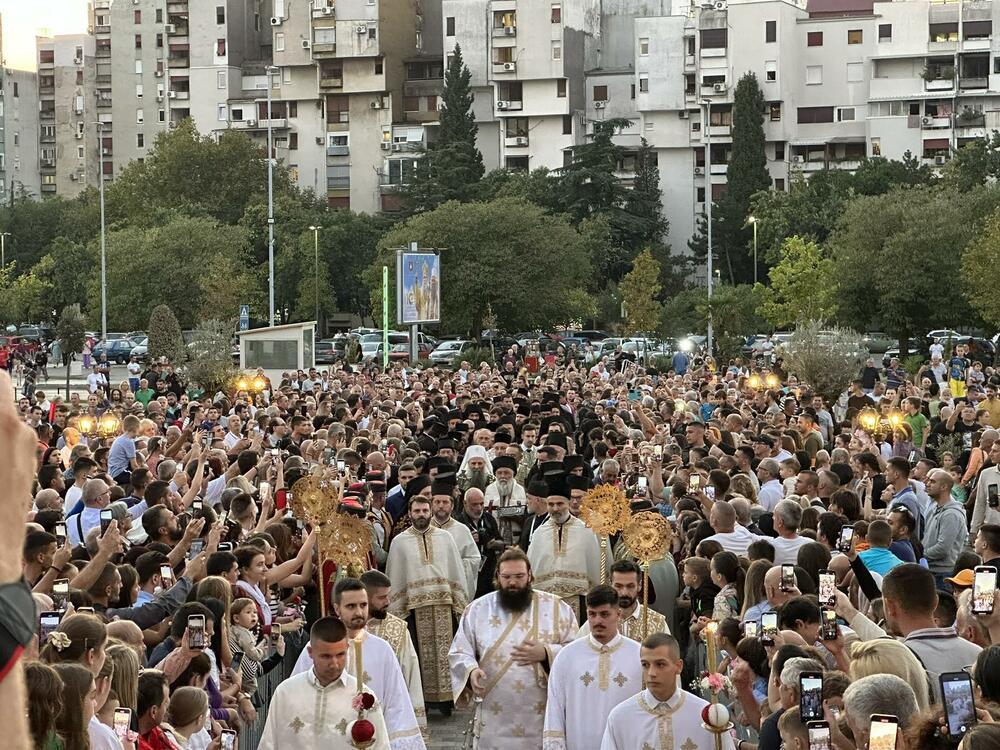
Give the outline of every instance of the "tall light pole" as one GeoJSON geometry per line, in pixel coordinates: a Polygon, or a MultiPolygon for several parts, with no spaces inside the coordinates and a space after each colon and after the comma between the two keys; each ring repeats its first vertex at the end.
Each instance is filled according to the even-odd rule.
{"type": "Polygon", "coordinates": [[[102,133],[104,124],[99,121],[94,123],[97,130],[99,165],[100,230],[101,264],[101,316],[102,326],[101,331],[102,335],[101,340],[107,342],[107,282],[106,273],[107,269],[105,211],[103,142],[102,133]]]}
{"type": "Polygon", "coordinates": [[[266,74],[267,94],[267,161],[268,165],[267,178],[268,208],[268,251],[269,273],[269,326],[273,326],[275,322],[275,276],[274,253],[274,226],[273,203],[273,166],[272,143],[272,114],[271,99],[272,77],[273,72],[279,69],[274,66],[267,66],[265,70],[266,74]]]}
{"type": "Polygon", "coordinates": [[[754,270],[753,275],[754,285],[758,282],[757,251],[757,219],[752,214],[748,219],[748,223],[752,225],[753,231],[753,258],[754,270]]]}
{"type": "Polygon", "coordinates": [[[707,326],[707,350],[710,357],[713,352],[713,323],[711,307],[711,302],[713,287],[713,255],[712,232],[712,206],[713,200],[711,166],[712,168],[710,125],[712,100],[706,98],[701,101],[706,105],[706,115],[702,125],[706,143],[705,154],[707,238],[707,295],[709,302],[709,306],[707,326]]]}
{"type": "Polygon", "coordinates": [[[0,268],[5,267],[5,238],[13,235],[9,232],[0,233],[0,268]]]}
{"type": "Polygon", "coordinates": [[[319,288],[319,265],[318,242],[318,233],[322,227],[310,225],[308,229],[314,233],[315,272],[315,279],[314,283],[315,293],[315,307],[316,311],[315,318],[318,331],[320,315],[319,288]]]}

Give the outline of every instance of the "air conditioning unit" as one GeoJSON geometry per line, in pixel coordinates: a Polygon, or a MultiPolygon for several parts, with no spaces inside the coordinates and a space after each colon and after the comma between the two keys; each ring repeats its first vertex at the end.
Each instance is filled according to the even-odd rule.
{"type": "Polygon", "coordinates": [[[375,99],[370,104],[370,108],[376,110],[383,108],[383,103],[381,99],[375,99]]]}
{"type": "Polygon", "coordinates": [[[512,72],[516,70],[516,63],[512,62],[507,62],[503,64],[503,68],[505,72],[512,72]]]}
{"type": "Polygon", "coordinates": [[[934,157],[934,161],[936,166],[943,166],[947,163],[947,158],[942,155],[938,155],[934,157]]]}
{"type": "Polygon", "coordinates": [[[716,93],[724,93],[726,90],[726,83],[714,83],[713,86],[713,91],[716,93]]]}
{"type": "Polygon", "coordinates": [[[156,97],[156,101],[158,102],[162,102],[164,98],[162,94],[158,94],[156,97]]]}
{"type": "Polygon", "coordinates": [[[72,181],[76,181],[77,179],[77,174],[75,173],[71,173],[70,176],[70,180],[72,181]]]}
{"type": "Polygon", "coordinates": [[[325,139],[321,136],[317,136],[315,139],[317,145],[323,145],[325,141],[325,139]]]}
{"type": "Polygon", "coordinates": [[[81,140],[84,138],[84,134],[81,132],[77,132],[76,134],[75,132],[75,137],[77,140],[81,140]]]}
{"type": "Polygon", "coordinates": [[[166,24],[165,29],[167,34],[172,34],[176,33],[176,25],[174,24],[166,24]]]}
{"type": "Polygon", "coordinates": [[[101,151],[103,156],[109,156],[111,155],[111,151],[110,149],[102,148],[101,151]]]}
{"type": "Polygon", "coordinates": [[[509,27],[504,27],[504,35],[508,36],[512,36],[516,35],[516,29],[517,28],[508,26],[509,27]]]}
{"type": "Polygon", "coordinates": [[[164,74],[162,70],[156,70],[155,73],[155,77],[162,78],[164,74]]]}
{"type": "Polygon", "coordinates": [[[332,15],[334,10],[332,7],[325,7],[321,8],[322,15],[332,15]]]}
{"type": "Polygon", "coordinates": [[[73,63],[76,66],[81,66],[83,63],[83,59],[81,58],[74,58],[73,63]]]}
{"type": "Polygon", "coordinates": [[[173,99],[177,98],[177,92],[172,90],[168,92],[168,98],[173,99]]]}
{"type": "Polygon", "coordinates": [[[921,118],[921,124],[924,126],[928,126],[932,125],[933,121],[933,117],[925,116],[921,118]]]}
{"type": "Polygon", "coordinates": [[[368,28],[367,24],[360,24],[355,27],[356,34],[365,34],[368,32],[368,28]]]}
{"type": "Polygon", "coordinates": [[[704,168],[699,166],[695,166],[697,167],[694,167],[694,175],[699,176],[703,175],[704,173],[704,168]]]}
{"type": "Polygon", "coordinates": [[[170,121],[168,124],[168,129],[172,130],[177,128],[177,122],[173,121],[170,121]]]}
{"type": "Polygon", "coordinates": [[[714,3],[714,9],[718,11],[726,10],[727,6],[727,2],[724,0],[716,0],[714,3]]]}
{"type": "Polygon", "coordinates": [[[508,101],[501,100],[496,102],[496,110],[504,110],[508,109],[509,105],[508,101]]]}
{"type": "Polygon", "coordinates": [[[791,158],[792,163],[800,164],[804,162],[804,158],[800,155],[793,155],[791,158]]]}
{"type": "Polygon", "coordinates": [[[528,146],[528,137],[515,137],[515,146],[528,146]]]}
{"type": "Polygon", "coordinates": [[[273,26],[279,26],[283,23],[283,19],[278,17],[271,17],[270,21],[270,25],[273,26]]]}
{"type": "Polygon", "coordinates": [[[400,143],[392,143],[391,146],[391,150],[395,152],[397,152],[402,150],[402,144],[400,143]]]}
{"type": "Polygon", "coordinates": [[[307,50],[311,49],[311,40],[307,39],[305,39],[301,41],[301,45],[303,49],[307,50]]]}
{"type": "Polygon", "coordinates": [[[594,104],[595,109],[602,109],[606,108],[607,102],[602,100],[598,100],[600,101],[595,101],[594,104]]]}
{"type": "Polygon", "coordinates": [[[680,110],[678,113],[678,117],[681,119],[688,119],[689,117],[689,112],[686,110],[680,110]]]}
{"type": "Polygon", "coordinates": [[[392,145],[390,142],[386,141],[381,143],[381,149],[387,151],[391,150],[392,145]]]}
{"type": "Polygon", "coordinates": [[[245,125],[248,127],[254,127],[257,125],[257,121],[253,119],[249,119],[245,121],[245,125]]]}

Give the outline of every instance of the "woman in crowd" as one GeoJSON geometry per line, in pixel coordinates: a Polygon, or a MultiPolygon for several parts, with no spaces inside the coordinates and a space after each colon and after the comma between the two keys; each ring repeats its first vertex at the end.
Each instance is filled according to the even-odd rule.
{"type": "Polygon", "coordinates": [[[170,734],[181,750],[206,750],[212,742],[210,730],[208,697],[204,690],[194,687],[182,687],[172,692],[167,714],[169,725],[163,728],[170,734]]]}
{"type": "Polygon", "coordinates": [[[850,664],[849,675],[852,682],[872,674],[894,674],[908,683],[913,689],[918,707],[922,710],[927,709],[930,704],[929,677],[920,662],[910,649],[900,642],[890,639],[878,639],[853,643],[850,649],[850,664]]]}
{"type": "Polygon", "coordinates": [[[57,730],[64,743],[65,750],[90,750],[92,746],[88,726],[96,711],[97,690],[95,684],[94,674],[82,664],[73,662],[66,662],[53,665],[63,683],[61,710],[56,721],[57,730]]]}
{"type": "Polygon", "coordinates": [[[65,750],[65,744],[56,731],[57,719],[62,710],[63,690],[63,681],[56,669],[42,662],[28,662],[25,666],[25,679],[27,691],[28,719],[30,734],[33,741],[35,750],[65,750]]]}
{"type": "Polygon", "coordinates": [[[64,618],[55,632],[51,634],[48,641],[40,653],[40,658],[49,664],[78,663],[89,669],[93,677],[99,675],[106,659],[107,630],[105,624],[96,616],[88,614],[73,614],[64,618]]]}

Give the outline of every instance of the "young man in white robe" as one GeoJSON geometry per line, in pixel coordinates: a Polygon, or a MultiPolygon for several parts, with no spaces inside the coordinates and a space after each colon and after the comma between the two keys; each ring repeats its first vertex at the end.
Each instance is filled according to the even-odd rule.
{"type": "Polygon", "coordinates": [[[582,613],[581,602],[589,589],[600,582],[600,550],[596,535],[580,520],[572,516],[569,509],[570,490],[563,474],[546,478],[549,494],[545,500],[549,517],[535,532],[528,550],[528,554],[535,577],[535,588],[555,594],[565,600],[579,618],[582,613]]]}
{"type": "MultiPolygon", "coordinates": [[[[617,632],[638,642],[650,634],[658,632],[670,632],[664,616],[638,602],[642,588],[642,575],[639,566],[631,560],[618,560],[611,565],[611,585],[619,596],[620,617],[617,632]],[[643,629],[644,613],[648,610],[646,626],[647,632],[643,629]]],[[[578,638],[590,634],[589,620],[583,624],[577,634],[578,638]]]]}
{"type": "MultiPolygon", "coordinates": [[[[285,680],[278,686],[271,700],[258,750],[356,750],[349,731],[350,724],[359,718],[352,704],[359,691],[357,680],[344,669],[349,645],[346,627],[336,618],[326,616],[312,625],[308,650],[314,666],[308,671],[285,680]]],[[[369,750],[390,750],[389,739],[380,703],[377,698],[373,707],[365,712],[364,718],[373,724],[375,732],[369,750]]],[[[372,692],[368,686],[363,686],[363,691],[372,692]]]]}
{"type": "Polygon", "coordinates": [[[591,633],[563,647],[554,661],[549,676],[543,735],[542,750],[598,750],[608,715],[614,707],[642,689],[639,644],[618,632],[619,612],[617,591],[606,585],[600,585],[593,588],[586,596],[586,610],[591,633]]]}
{"type": "Polygon", "coordinates": [[[555,595],[533,590],[530,563],[522,550],[513,548],[505,551],[499,559],[495,579],[497,590],[475,600],[464,613],[449,653],[453,693],[456,703],[476,700],[473,731],[477,737],[476,750],[537,750],[541,746],[548,671],[561,648],[571,642],[577,619],[567,604],[555,595]]]}
{"type": "MultiPolygon", "coordinates": [[[[389,644],[366,630],[368,615],[367,591],[362,582],[351,578],[344,578],[337,582],[333,592],[334,612],[346,626],[350,647],[347,659],[347,672],[356,673],[357,669],[355,644],[360,638],[363,680],[380,702],[387,728],[390,750],[426,750],[424,740],[412,707],[399,665],[389,644]]],[[[293,669],[292,676],[308,672],[314,665],[309,649],[303,649],[293,669]]]]}
{"type": "MultiPolygon", "coordinates": [[[[708,702],[679,687],[679,677],[683,669],[683,662],[677,642],[672,636],[664,633],[650,635],[643,643],[641,649],[642,678],[647,688],[623,702],[610,711],[600,750],[675,750],[679,748],[696,748],[700,750],[712,750],[716,748],[715,735],[702,726],[701,713],[708,702]]],[[[732,735],[728,732],[721,735],[721,750],[735,750],[732,735]]]]}
{"type": "Polygon", "coordinates": [[[469,602],[475,597],[478,583],[478,576],[482,558],[479,549],[468,527],[453,518],[455,483],[435,479],[432,485],[432,525],[449,533],[455,542],[464,565],[466,576],[466,597],[469,602]]]}

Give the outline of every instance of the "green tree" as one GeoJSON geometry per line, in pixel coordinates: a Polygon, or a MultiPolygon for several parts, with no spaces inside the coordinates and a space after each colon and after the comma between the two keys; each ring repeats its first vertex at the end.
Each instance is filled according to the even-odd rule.
{"type": "Polygon", "coordinates": [[[58,342],[66,369],[66,399],[69,400],[70,394],[70,372],[71,362],[75,353],[82,351],[85,341],[86,318],[81,311],[79,304],[72,304],[63,308],[56,326],[56,338],[58,342]]]}
{"type": "MultiPolygon", "coordinates": [[[[554,327],[593,314],[593,303],[585,288],[591,272],[585,239],[562,217],[548,216],[541,208],[511,197],[487,202],[449,202],[432,211],[416,215],[393,228],[379,244],[379,253],[364,276],[374,302],[381,299],[382,265],[390,266],[390,278],[394,278],[396,248],[415,241],[422,247],[441,248],[441,329],[465,332],[478,339],[490,309],[500,330],[512,331],[554,327]]],[[[373,306],[376,319],[381,319],[381,302],[373,306]]]]}
{"type": "Polygon", "coordinates": [[[669,335],[680,337],[689,334],[705,335],[710,311],[712,316],[715,347],[720,365],[740,355],[742,346],[747,336],[764,329],[766,322],[756,313],[760,303],[760,291],[748,285],[733,286],[725,284],[714,286],[712,299],[708,300],[706,287],[697,287],[680,292],[664,306],[664,328],[669,335]]]}
{"type": "Polygon", "coordinates": [[[404,199],[412,211],[430,210],[449,200],[468,200],[474,197],[477,184],[485,172],[482,156],[476,144],[478,129],[472,107],[471,73],[464,62],[460,46],[456,45],[445,72],[444,82],[435,140],[429,144],[422,158],[416,160],[412,179],[403,193],[404,199]]]}
{"type": "Polygon", "coordinates": [[[48,246],[46,254],[32,267],[32,272],[49,286],[48,304],[54,309],[64,309],[75,302],[84,303],[87,299],[88,283],[99,270],[99,259],[92,254],[93,246],[74,241],[64,236],[55,238],[48,246]]]}
{"type": "Polygon", "coordinates": [[[980,314],[983,319],[995,329],[1000,327],[1000,297],[997,293],[997,270],[1000,266],[1000,211],[996,211],[988,217],[980,232],[974,237],[962,256],[961,266],[964,294],[970,305],[980,314]]]}
{"type": "Polygon", "coordinates": [[[904,154],[902,160],[890,160],[883,157],[872,157],[863,159],[851,180],[854,191],[861,195],[880,195],[898,186],[931,185],[938,179],[929,165],[922,165],[919,159],[908,150],[904,154]]]}
{"type": "Polygon", "coordinates": [[[147,350],[150,360],[155,361],[163,358],[174,363],[179,363],[185,360],[186,354],[180,326],[174,313],[167,305],[161,304],[153,309],[149,318],[147,350]]]}
{"type": "Polygon", "coordinates": [[[764,97],[755,74],[747,71],[740,79],[735,90],[732,117],[732,150],[727,170],[727,191],[718,204],[718,232],[713,228],[713,240],[718,244],[720,256],[724,261],[723,272],[728,274],[731,283],[743,283],[753,278],[752,257],[747,251],[751,244],[751,231],[747,225],[751,196],[760,191],[770,189],[771,181],[767,168],[763,127],[765,104],[764,97]]]}
{"type": "Polygon", "coordinates": [[[660,288],[659,280],[660,270],[659,265],[652,255],[651,251],[647,249],[638,255],[633,263],[632,269],[623,279],[619,287],[625,310],[625,320],[624,331],[628,336],[641,332],[655,332],[659,327],[660,317],[662,309],[658,299],[660,288]]]}
{"type": "Polygon", "coordinates": [[[988,137],[974,139],[957,150],[945,171],[945,180],[956,187],[960,191],[965,191],[997,180],[1000,176],[1000,133],[994,130],[988,137]]]}
{"type": "Polygon", "coordinates": [[[656,153],[643,136],[635,158],[635,175],[632,187],[627,193],[625,207],[635,227],[635,238],[642,247],[660,248],[663,244],[669,228],[669,224],[663,215],[663,211],[659,172],[656,153]]]}
{"type": "Polygon", "coordinates": [[[783,362],[788,371],[796,375],[801,382],[810,386],[829,403],[835,403],[857,376],[869,354],[859,334],[852,330],[838,327],[830,327],[822,321],[806,320],[800,323],[787,342],[783,351],[783,362]]]}
{"type": "Polygon", "coordinates": [[[787,238],[781,247],[782,258],[769,272],[770,287],[761,287],[761,305],[758,312],[776,328],[783,328],[805,320],[830,320],[836,312],[836,279],[833,272],[833,261],[826,257],[817,243],[797,236],[787,238]]]}
{"type": "Polygon", "coordinates": [[[198,385],[209,395],[221,390],[226,390],[235,378],[237,371],[230,354],[232,347],[232,339],[235,328],[235,320],[210,319],[198,323],[194,331],[190,345],[187,350],[188,359],[184,366],[184,373],[189,385],[198,385]]]}

